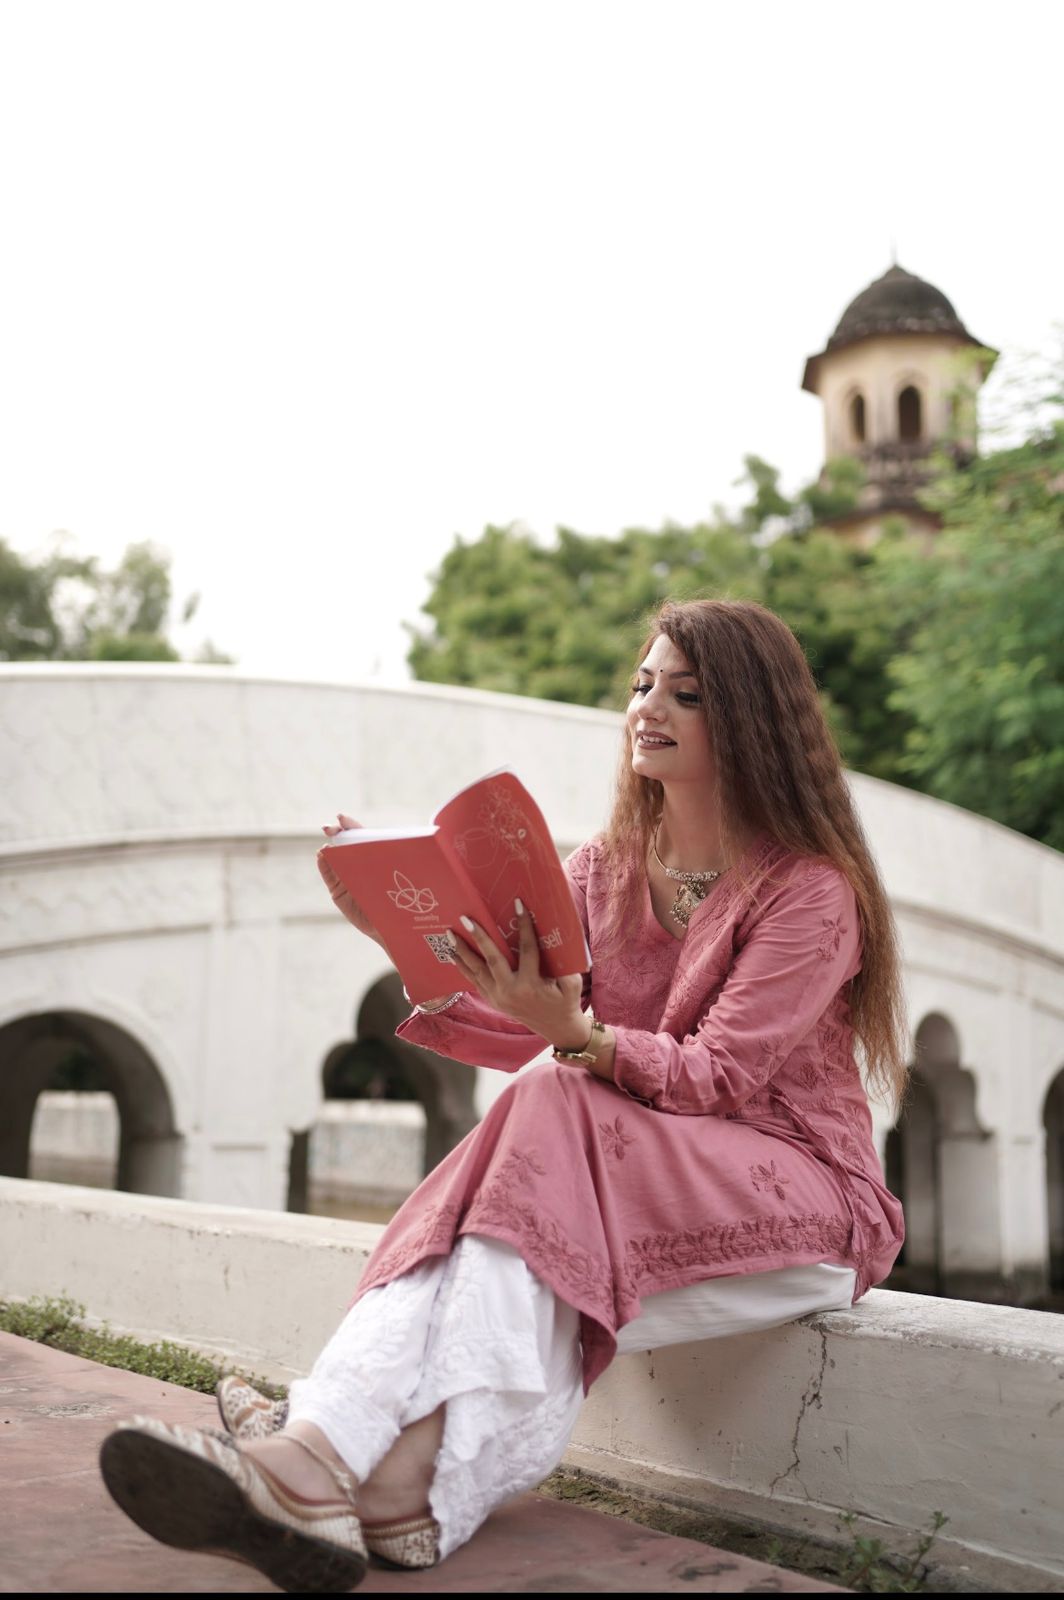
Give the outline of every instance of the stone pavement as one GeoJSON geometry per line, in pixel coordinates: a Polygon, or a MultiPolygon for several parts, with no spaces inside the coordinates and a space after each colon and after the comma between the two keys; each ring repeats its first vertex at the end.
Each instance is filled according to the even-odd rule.
{"type": "MultiPolygon", "coordinates": [[[[193,1425],[218,1424],[213,1399],[0,1333],[0,1591],[8,1593],[277,1593],[265,1578],[236,1562],[173,1550],[144,1535],[112,1502],[96,1469],[99,1443],[117,1420],[138,1411],[193,1425]]],[[[421,1574],[380,1567],[368,1571],[361,1593],[629,1592],[839,1592],[833,1586],[678,1537],[528,1493],[495,1514],[469,1543],[438,1568],[421,1574]]]]}

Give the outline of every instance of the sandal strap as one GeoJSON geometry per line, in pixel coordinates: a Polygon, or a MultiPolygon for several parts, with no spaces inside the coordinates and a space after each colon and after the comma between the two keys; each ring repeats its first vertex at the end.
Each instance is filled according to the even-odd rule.
{"type": "Polygon", "coordinates": [[[438,1532],[438,1525],[431,1511],[427,1510],[410,1516],[374,1522],[361,1521],[364,1534],[380,1538],[393,1537],[403,1534],[427,1531],[438,1532]]]}
{"type": "Polygon", "coordinates": [[[287,1442],[295,1443],[328,1472],[341,1491],[350,1506],[354,1509],[356,1502],[356,1484],[350,1474],[345,1470],[334,1465],[315,1447],[299,1436],[286,1431],[283,1436],[287,1442]]]}

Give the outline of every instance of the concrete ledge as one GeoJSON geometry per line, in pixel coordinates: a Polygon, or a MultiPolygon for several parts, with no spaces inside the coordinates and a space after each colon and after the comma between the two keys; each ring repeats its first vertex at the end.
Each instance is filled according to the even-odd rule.
{"type": "MultiPolygon", "coordinates": [[[[728,1498],[765,1522],[825,1533],[840,1512],[852,1511],[901,1530],[923,1530],[936,1509],[950,1517],[946,1538],[954,1552],[1002,1558],[1047,1576],[1064,1577],[1064,1319],[1052,1314],[873,1291],[857,1307],[761,1334],[620,1357],[595,1387],[584,1408],[568,1459],[618,1481],[715,1505],[728,1498]]],[[[381,1229],[374,1226],[4,1179],[0,1183],[0,1292],[13,1297],[67,1292],[117,1327],[153,1338],[167,1336],[229,1356],[264,1374],[284,1378],[305,1370],[343,1313],[381,1229]]]]}
{"type": "Polygon", "coordinates": [[[0,1180],[0,1294],[17,1298],[64,1293],[83,1303],[91,1316],[149,1341],[167,1337],[237,1361],[261,1374],[284,1382],[303,1374],[342,1318],[382,1228],[378,1225],[190,1202],[65,1185],[4,1178],[0,1180]]]}
{"type": "Polygon", "coordinates": [[[839,1513],[852,1511],[896,1528],[926,1530],[936,1509],[950,1519],[936,1549],[951,1547],[951,1568],[964,1567],[963,1553],[1002,1557],[1064,1578],[1064,1318],[1052,1314],[875,1290],[851,1310],[816,1316],[772,1332],[621,1356],[595,1386],[584,1405],[567,1461],[635,1488],[673,1496],[821,1536],[829,1536],[839,1513]]]}

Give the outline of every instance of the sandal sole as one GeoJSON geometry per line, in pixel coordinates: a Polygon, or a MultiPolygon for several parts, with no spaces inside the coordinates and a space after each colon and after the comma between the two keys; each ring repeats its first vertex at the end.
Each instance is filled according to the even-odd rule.
{"type": "Polygon", "coordinates": [[[279,1588],[288,1592],[345,1593],[362,1581],[367,1569],[366,1558],[310,1535],[279,1525],[253,1508],[235,1482],[220,1468],[168,1442],[130,1430],[108,1435],[100,1449],[100,1465],[106,1488],[120,1508],[145,1532],[169,1546],[238,1560],[257,1568],[279,1588]]]}

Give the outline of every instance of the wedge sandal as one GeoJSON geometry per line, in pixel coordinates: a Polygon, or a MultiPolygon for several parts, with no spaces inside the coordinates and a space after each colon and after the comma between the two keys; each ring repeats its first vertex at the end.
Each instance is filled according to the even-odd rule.
{"type": "Polygon", "coordinates": [[[353,1481],[302,1440],[296,1441],[334,1476],[341,1497],[324,1501],[300,1497],[240,1450],[229,1436],[213,1430],[199,1430],[136,1416],[110,1433],[101,1446],[100,1465],[106,1487],[120,1508],[149,1535],[170,1546],[237,1559],[259,1570],[276,1586],[288,1592],[342,1593],[360,1584],[367,1568],[367,1552],[355,1506],[353,1481]]]}
{"type": "MultiPolygon", "coordinates": [[[[367,1550],[374,1556],[394,1566],[416,1569],[430,1568],[439,1562],[439,1527],[434,1517],[426,1513],[419,1516],[387,1522],[361,1524],[367,1550]]],[[[284,1428],[288,1415],[288,1401],[271,1401],[243,1379],[230,1375],[220,1380],[216,1388],[216,1399],[221,1419],[228,1433],[240,1442],[262,1439],[284,1428]]]]}

